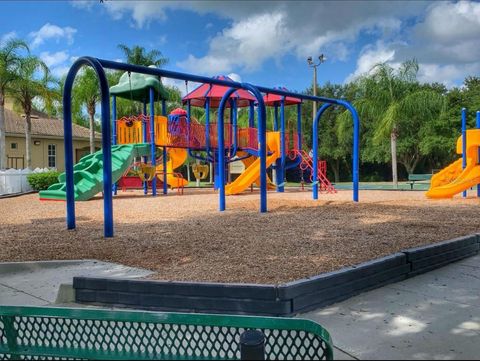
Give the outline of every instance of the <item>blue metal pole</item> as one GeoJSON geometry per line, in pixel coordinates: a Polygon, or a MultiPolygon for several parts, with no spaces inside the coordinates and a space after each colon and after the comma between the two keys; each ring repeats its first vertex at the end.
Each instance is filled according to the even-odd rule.
{"type": "Polygon", "coordinates": [[[277,179],[280,181],[277,186],[277,192],[284,192],[285,176],[286,151],[285,136],[285,126],[286,128],[285,119],[285,97],[282,97],[280,108],[280,134],[281,140],[280,138],[281,158],[280,167],[277,167],[277,179]]]}
{"type": "MultiPolygon", "coordinates": [[[[142,121],[143,141],[143,143],[147,143],[147,120],[143,119],[142,121]]],[[[145,181],[143,183],[144,194],[147,194],[148,192],[148,183],[149,182],[145,181]]],[[[147,114],[147,103],[145,100],[143,103],[143,115],[146,116],[147,114]]],[[[148,161],[148,157],[146,156],[143,157],[143,162],[146,164],[148,161]]]]}
{"type": "Polygon", "coordinates": [[[303,104],[299,103],[301,104],[297,104],[297,134],[298,148],[301,152],[302,148],[302,124],[301,105],[303,104]]]}
{"type": "Polygon", "coordinates": [[[251,84],[247,83],[242,83],[242,88],[250,91],[257,99],[258,130],[259,136],[258,138],[260,155],[260,212],[267,212],[267,172],[266,161],[267,157],[266,126],[266,109],[262,94],[258,88],[251,84]]]}
{"type": "Polygon", "coordinates": [[[312,187],[313,199],[316,200],[318,199],[318,136],[318,124],[321,117],[327,108],[328,109],[332,104],[324,104],[318,111],[315,118],[313,123],[312,136],[312,148],[313,152],[312,163],[313,168],[312,175],[312,187]]]}
{"type": "MultiPolygon", "coordinates": [[[[167,149],[164,145],[162,152],[163,150],[163,168],[164,172],[163,177],[163,193],[165,196],[168,192],[167,173],[167,149]]],[[[165,116],[167,112],[166,103],[164,99],[162,99],[162,115],[165,116]]]]}
{"type": "Polygon", "coordinates": [[[217,129],[218,156],[217,154],[218,166],[217,164],[218,171],[217,175],[218,179],[217,185],[219,189],[219,210],[224,211],[226,207],[225,194],[225,152],[224,129],[224,115],[226,103],[229,99],[230,95],[235,92],[235,88],[230,88],[224,95],[221,100],[218,110],[217,129]]]}
{"type": "Polygon", "coordinates": [[[340,100],[340,104],[349,110],[352,116],[353,124],[353,140],[352,163],[352,167],[353,195],[353,201],[358,203],[359,199],[359,163],[360,153],[360,121],[356,110],[349,102],[340,100]]]}
{"type": "MultiPolygon", "coordinates": [[[[112,143],[114,145],[118,144],[117,143],[117,124],[116,105],[116,95],[112,95],[112,143]]],[[[117,183],[116,182],[113,186],[114,195],[117,195],[118,187],[117,183]]]]}
{"type": "MultiPolygon", "coordinates": [[[[462,122],[462,169],[466,168],[466,155],[467,143],[466,145],[467,139],[466,135],[467,121],[467,110],[466,108],[462,108],[461,114],[462,122]]],[[[467,195],[467,191],[465,190],[462,194],[462,195],[464,199],[467,195]]]]}
{"type": "MultiPolygon", "coordinates": [[[[480,129],[480,111],[477,111],[476,114],[476,128],[479,129],[480,129]]],[[[479,146],[477,160],[477,164],[480,164],[480,148],[479,146]]],[[[477,197],[480,197],[480,185],[477,185],[477,197]]]]}
{"type": "MultiPolygon", "coordinates": [[[[302,151],[302,126],[301,107],[301,103],[297,104],[297,144],[298,150],[302,151]]],[[[293,162],[286,166],[286,169],[291,169],[296,167],[300,164],[302,160],[300,155],[297,155],[294,162],[293,162]]]]}
{"type": "Polygon", "coordinates": [[[235,98],[232,103],[233,103],[232,120],[233,143],[233,150],[229,157],[233,158],[235,156],[238,148],[238,128],[237,107],[237,102],[235,98]]]}
{"type": "Polygon", "coordinates": [[[100,84],[101,102],[102,139],[103,169],[104,214],[104,237],[113,237],[114,232],[113,225],[113,206],[112,183],[111,125],[110,112],[110,99],[108,83],[105,72],[99,60],[95,58],[87,57],[81,57],[74,62],[67,75],[65,82],[63,98],[64,118],[64,134],[65,156],[66,178],[67,229],[75,229],[75,209],[74,186],[72,125],[71,106],[71,96],[73,84],[76,74],[82,65],[89,65],[95,70],[100,84]]]}
{"type": "Polygon", "coordinates": [[[253,101],[249,101],[249,128],[253,128],[254,126],[254,103],[253,101]]]}
{"type": "MultiPolygon", "coordinates": [[[[143,138],[143,142],[146,143],[147,143],[147,130],[146,121],[144,121],[142,122],[143,138]]],[[[147,116],[147,103],[145,100],[143,103],[143,115],[147,116]]]]}
{"type": "MultiPolygon", "coordinates": [[[[155,168],[156,168],[156,150],[155,137],[154,120],[155,116],[154,103],[155,102],[154,97],[154,90],[151,86],[151,88],[149,88],[150,104],[150,133],[151,155],[151,166],[155,168]]],[[[156,196],[156,177],[154,176],[151,183],[152,183],[152,196],[156,196]]]]}
{"type": "Polygon", "coordinates": [[[274,131],[278,131],[279,126],[278,125],[278,104],[275,104],[274,107],[274,114],[273,129],[274,131]]]}
{"type": "MultiPolygon", "coordinates": [[[[275,176],[275,180],[274,180],[276,187],[276,191],[280,193],[280,186],[282,182],[279,170],[280,170],[281,166],[281,159],[276,159],[274,164],[272,165],[272,169],[276,170],[275,171],[274,176],[275,176]]],[[[276,102],[274,105],[274,112],[273,127],[273,131],[278,131],[279,126],[278,121],[278,105],[276,102]]]]}
{"type": "Polygon", "coordinates": [[[209,158],[210,146],[210,98],[207,98],[205,104],[205,112],[206,118],[205,122],[206,150],[206,156],[207,160],[209,158]]]}

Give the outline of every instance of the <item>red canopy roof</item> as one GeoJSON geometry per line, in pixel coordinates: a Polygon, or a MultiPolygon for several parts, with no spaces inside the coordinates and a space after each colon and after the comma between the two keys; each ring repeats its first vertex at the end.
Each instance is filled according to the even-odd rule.
{"type": "MultiPolygon", "coordinates": [[[[203,84],[195,89],[184,97],[182,100],[184,104],[189,100],[190,100],[192,106],[205,107],[206,99],[210,99],[210,108],[218,108],[223,95],[228,91],[230,87],[210,84],[203,84]]],[[[238,89],[230,97],[237,100],[237,107],[245,107],[249,106],[250,101],[256,101],[256,98],[247,91],[242,89],[238,89]]],[[[226,76],[221,75],[213,77],[215,79],[224,80],[233,82],[233,80],[226,76]]],[[[229,102],[228,101],[226,107],[230,107],[229,102]]]]}
{"type": "MultiPolygon", "coordinates": [[[[274,106],[276,102],[279,106],[282,100],[283,96],[274,94],[269,94],[267,93],[264,97],[264,99],[265,105],[270,106],[274,106]]],[[[285,96],[285,105],[292,105],[302,103],[302,100],[298,98],[295,98],[287,96],[286,98],[285,96]]],[[[276,89],[284,91],[289,91],[287,88],[283,87],[277,87],[273,89],[276,89]]]]}
{"type": "Polygon", "coordinates": [[[174,115],[185,116],[187,115],[187,111],[181,108],[177,108],[175,109],[169,114],[174,115]]]}

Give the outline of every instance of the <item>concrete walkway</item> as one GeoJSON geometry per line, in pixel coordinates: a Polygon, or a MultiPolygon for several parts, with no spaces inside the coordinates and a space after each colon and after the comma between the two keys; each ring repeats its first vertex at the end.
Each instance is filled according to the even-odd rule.
{"type": "Polygon", "coordinates": [[[77,261],[61,261],[27,262],[0,263],[0,305],[20,305],[41,306],[55,303],[60,304],[69,303],[73,301],[73,291],[71,287],[73,277],[78,276],[109,277],[134,278],[144,277],[152,273],[146,270],[133,268],[117,264],[104,262],[93,260],[81,260],[77,261]],[[63,292],[58,293],[63,284],[63,292]]]}
{"type": "MultiPolygon", "coordinates": [[[[299,316],[315,320],[331,332],[335,347],[335,359],[478,359],[480,355],[480,255],[479,255],[420,276],[371,291],[332,306],[299,316]]],[[[69,305],[73,298],[68,296],[71,288],[66,285],[64,292],[60,292],[60,299],[57,295],[62,284],[71,284],[73,276],[124,277],[146,277],[149,271],[103,262],[89,260],[87,261],[69,261],[0,263],[0,305],[69,305]]]]}
{"type": "Polygon", "coordinates": [[[299,316],[317,321],[331,333],[336,349],[336,359],[409,359],[422,360],[479,359],[480,355],[480,254],[431,272],[368,292],[326,308],[305,314],[299,316]]]}

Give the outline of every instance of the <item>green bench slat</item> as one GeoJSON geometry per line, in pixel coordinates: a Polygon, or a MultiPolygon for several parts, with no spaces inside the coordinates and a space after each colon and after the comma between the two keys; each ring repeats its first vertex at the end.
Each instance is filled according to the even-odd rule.
{"type": "Polygon", "coordinates": [[[411,181],[422,181],[429,180],[432,178],[432,174],[409,174],[408,176],[408,180],[411,181]]]}

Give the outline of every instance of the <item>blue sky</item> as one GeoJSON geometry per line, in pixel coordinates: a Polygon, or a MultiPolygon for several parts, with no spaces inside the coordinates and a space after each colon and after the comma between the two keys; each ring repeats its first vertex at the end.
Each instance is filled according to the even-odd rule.
{"type": "MultiPolygon", "coordinates": [[[[116,44],[137,45],[160,50],[170,61],[166,68],[173,70],[205,75],[230,74],[237,79],[267,86],[285,86],[292,90],[302,91],[311,84],[312,72],[305,61],[307,57],[325,53],[327,61],[319,67],[318,82],[344,83],[369,70],[376,63],[386,61],[396,66],[406,59],[417,58],[421,66],[419,75],[420,81],[439,81],[449,86],[460,85],[466,75],[478,75],[480,71],[480,3],[471,1],[447,2],[397,1],[393,2],[371,1],[278,2],[270,1],[184,1],[180,2],[130,1],[79,1],[0,1],[0,41],[16,36],[26,40],[34,53],[40,56],[58,77],[64,74],[77,56],[88,55],[115,60],[123,57],[116,44]]],[[[184,91],[184,84],[171,82],[177,85],[184,91]]]]}

